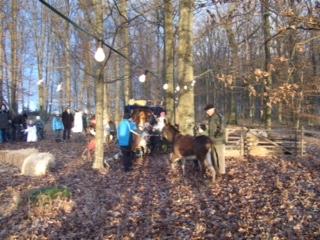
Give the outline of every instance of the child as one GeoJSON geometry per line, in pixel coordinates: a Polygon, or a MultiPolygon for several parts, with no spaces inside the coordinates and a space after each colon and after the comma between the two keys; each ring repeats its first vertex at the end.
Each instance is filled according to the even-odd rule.
{"type": "Polygon", "coordinates": [[[53,130],[55,133],[56,134],[55,139],[56,142],[61,142],[61,136],[62,132],[64,129],[64,127],[61,117],[60,117],[58,112],[56,112],[55,116],[52,121],[52,126],[53,130]]]}
{"type": "Polygon", "coordinates": [[[37,116],[36,119],[35,123],[34,123],[37,129],[37,133],[38,139],[40,139],[44,140],[44,128],[45,124],[44,121],[41,120],[40,116],[37,116]]]}
{"type": "Polygon", "coordinates": [[[37,129],[36,127],[31,120],[30,120],[26,130],[25,129],[25,133],[27,133],[27,142],[37,142],[37,129]]]}

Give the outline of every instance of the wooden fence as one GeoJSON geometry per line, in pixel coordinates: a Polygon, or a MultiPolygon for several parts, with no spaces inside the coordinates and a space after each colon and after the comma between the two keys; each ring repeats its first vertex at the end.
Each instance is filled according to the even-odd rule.
{"type": "Polygon", "coordinates": [[[292,155],[301,156],[306,153],[306,143],[303,138],[304,134],[304,129],[298,130],[287,129],[283,128],[279,129],[273,129],[268,131],[261,129],[248,129],[244,127],[232,127],[234,126],[226,128],[226,156],[257,156],[280,155],[284,155],[288,154],[292,155]]]}

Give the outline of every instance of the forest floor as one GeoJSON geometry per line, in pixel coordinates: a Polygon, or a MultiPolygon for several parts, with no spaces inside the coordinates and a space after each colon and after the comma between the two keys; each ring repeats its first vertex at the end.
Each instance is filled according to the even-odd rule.
{"type": "MultiPolygon", "coordinates": [[[[153,154],[144,158],[135,159],[134,170],[125,174],[120,159],[110,163],[111,168],[98,171],[92,169],[93,160],[80,158],[87,144],[74,142],[56,143],[53,136],[48,134],[47,139],[36,143],[0,143],[0,150],[9,150],[27,148],[36,148],[41,152],[49,152],[55,155],[56,167],[44,177],[33,177],[21,176],[19,168],[0,164],[0,239],[209,239],[320,239],[320,140],[314,137],[306,137],[307,145],[307,154],[302,157],[287,156],[255,157],[250,159],[229,157],[226,159],[227,173],[212,183],[210,177],[204,178],[195,173],[191,160],[186,167],[186,177],[182,178],[180,166],[173,172],[167,165],[168,154],[153,154]],[[47,202],[35,202],[27,198],[28,191],[52,186],[67,186],[71,193],[70,198],[60,198],[47,202]]],[[[111,156],[118,151],[118,147],[110,144],[110,149],[106,152],[106,156],[111,156]]]]}

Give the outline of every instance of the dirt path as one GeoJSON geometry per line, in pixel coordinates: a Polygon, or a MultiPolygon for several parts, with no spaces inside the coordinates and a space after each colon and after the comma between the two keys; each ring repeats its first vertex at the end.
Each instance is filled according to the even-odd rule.
{"type": "MultiPolygon", "coordinates": [[[[227,173],[214,184],[210,183],[210,177],[203,179],[193,171],[192,161],[187,164],[186,178],[182,179],[180,167],[174,172],[169,169],[166,163],[167,154],[155,154],[135,161],[133,172],[124,173],[120,161],[111,162],[111,170],[93,171],[91,160],[83,160],[80,156],[86,144],[74,143],[55,143],[52,139],[37,143],[0,144],[0,150],[33,147],[50,152],[56,156],[57,165],[53,172],[44,177],[32,177],[20,176],[18,168],[0,166],[0,239],[180,239],[320,239],[320,195],[319,182],[320,178],[319,147],[314,139],[309,139],[308,155],[300,158],[285,157],[256,158],[251,160],[227,158],[227,173]],[[34,205],[23,197],[28,190],[46,186],[67,186],[72,194],[70,200],[64,199],[55,200],[46,205],[34,205]]],[[[117,146],[110,146],[110,156],[117,150],[117,146]]]]}

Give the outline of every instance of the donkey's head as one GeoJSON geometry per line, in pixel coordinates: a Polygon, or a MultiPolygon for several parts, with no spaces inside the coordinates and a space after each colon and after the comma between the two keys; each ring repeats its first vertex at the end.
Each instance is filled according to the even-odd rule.
{"type": "Polygon", "coordinates": [[[173,143],[174,140],[176,135],[180,133],[180,131],[175,127],[165,120],[165,126],[162,131],[162,137],[169,141],[169,142],[173,143]]]}

